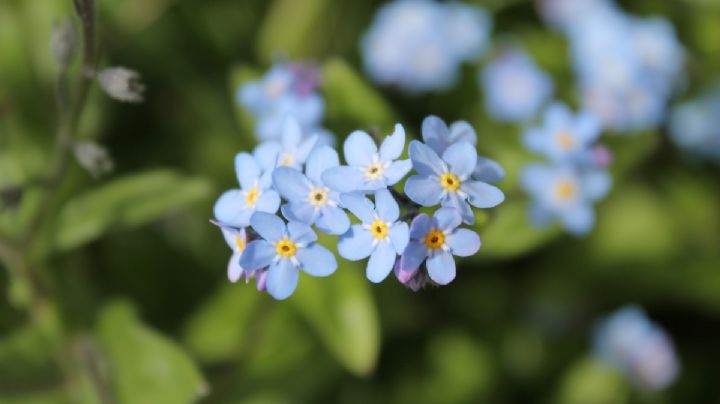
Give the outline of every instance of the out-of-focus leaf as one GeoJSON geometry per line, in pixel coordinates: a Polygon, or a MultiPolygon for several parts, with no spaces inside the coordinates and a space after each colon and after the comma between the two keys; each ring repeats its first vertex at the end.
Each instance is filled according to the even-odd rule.
{"type": "Polygon", "coordinates": [[[57,341],[50,341],[46,333],[34,326],[28,325],[18,329],[0,339],[0,392],[18,389],[29,386],[41,385],[60,377],[53,359],[53,349],[57,348],[57,341]]]}
{"type": "Polygon", "coordinates": [[[660,143],[660,138],[658,134],[654,132],[644,132],[625,136],[621,135],[603,136],[601,142],[607,144],[613,154],[613,161],[610,169],[616,184],[623,182],[628,173],[653,153],[657,148],[660,143]]]}
{"type": "Polygon", "coordinates": [[[54,239],[56,248],[60,250],[68,250],[94,240],[110,229],[117,228],[121,229],[139,226],[174,212],[188,205],[204,199],[208,196],[211,188],[205,179],[198,178],[185,178],[175,172],[167,170],[159,170],[136,174],[117,179],[72,198],[63,207],[58,217],[56,234],[54,239]]]}
{"type": "Polygon", "coordinates": [[[199,370],[186,353],[172,341],[141,323],[131,305],[125,302],[114,302],[107,305],[100,314],[97,331],[102,350],[105,354],[115,394],[120,404],[163,404],[190,403],[206,393],[207,387],[199,370]]]}
{"type": "Polygon", "coordinates": [[[56,389],[48,391],[35,391],[31,393],[12,395],[5,395],[0,392],[0,403],[5,404],[74,404],[67,397],[65,389],[60,387],[56,389]]]}
{"type": "Polygon", "coordinates": [[[257,331],[253,325],[253,319],[257,319],[258,304],[263,296],[255,290],[254,285],[233,284],[225,283],[191,316],[186,327],[184,340],[194,355],[202,361],[211,363],[231,359],[241,352],[249,341],[253,332],[257,331]]]}
{"type": "Polygon", "coordinates": [[[320,39],[324,33],[322,17],[331,0],[307,0],[303,1],[289,0],[275,0],[272,4],[259,31],[258,50],[260,58],[267,62],[279,56],[292,59],[299,58],[306,58],[310,56],[318,56],[320,51],[319,47],[326,43],[320,39]]]}
{"type": "Polygon", "coordinates": [[[584,359],[572,366],[567,373],[561,385],[556,402],[562,404],[620,404],[628,402],[630,394],[628,387],[617,372],[590,359],[584,359]]]}

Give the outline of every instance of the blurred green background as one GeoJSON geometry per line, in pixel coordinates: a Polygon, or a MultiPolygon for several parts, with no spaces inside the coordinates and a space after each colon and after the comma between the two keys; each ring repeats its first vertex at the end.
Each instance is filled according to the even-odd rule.
{"type": "MultiPolygon", "coordinates": [[[[536,158],[521,149],[518,127],[494,123],[485,115],[475,77],[478,65],[465,65],[462,82],[446,93],[410,97],[372,86],[362,75],[358,44],[380,1],[288,0],[97,0],[97,27],[101,66],[124,65],[140,71],[148,88],[144,104],[116,104],[94,86],[74,137],[105,145],[115,161],[114,173],[96,180],[72,160],[50,199],[40,178],[51,175],[56,123],[53,83],[57,72],[48,44],[52,25],[73,14],[71,1],[0,0],[0,235],[0,246],[0,403],[182,403],[389,402],[696,403],[720,402],[720,193],[718,167],[694,162],[673,148],[662,132],[604,137],[616,156],[613,193],[598,206],[598,226],[587,239],[574,239],[556,230],[538,231],[529,226],[525,213],[527,202],[516,186],[519,167],[536,158]],[[242,283],[230,284],[224,275],[230,253],[218,229],[208,223],[216,196],[236,183],[232,162],[236,152],[253,147],[252,123],[233,101],[237,84],[259,75],[277,59],[312,60],[322,65],[327,127],[342,138],[355,128],[387,131],[398,121],[415,137],[426,114],[470,121],[478,131],[480,152],[500,162],[509,172],[501,186],[509,198],[477,225],[484,246],[476,256],[462,260],[455,283],[414,293],[391,279],[378,286],[365,281],[363,264],[341,261],[337,274],[323,280],[303,276],[296,294],[280,303],[242,283]],[[673,337],[682,367],[678,382],[665,392],[638,392],[620,376],[590,359],[592,328],[596,320],[625,303],[639,303],[673,337]],[[40,211],[42,219],[30,240],[23,238],[40,211]]],[[[690,97],[717,81],[720,71],[720,3],[714,0],[621,1],[627,11],[641,15],[662,15],[672,20],[689,53],[687,88],[678,97],[690,97]]],[[[572,73],[564,39],[542,25],[530,0],[477,0],[493,14],[495,33],[523,43],[556,81],[560,98],[575,105],[572,73]]]]}

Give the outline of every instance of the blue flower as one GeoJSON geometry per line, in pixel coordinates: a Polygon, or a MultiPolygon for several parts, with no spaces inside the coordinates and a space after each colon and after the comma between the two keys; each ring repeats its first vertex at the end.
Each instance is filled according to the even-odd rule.
{"type": "Polygon", "coordinates": [[[479,76],[479,80],[485,94],[486,109],[491,116],[501,121],[512,122],[526,121],[532,119],[553,93],[553,84],[549,76],[541,70],[537,66],[531,58],[525,51],[516,48],[506,50],[487,64],[479,76]]]}
{"type": "Polygon", "coordinates": [[[594,169],[580,170],[568,165],[549,165],[533,164],[525,168],[521,174],[521,185],[534,199],[530,212],[531,219],[537,226],[545,226],[557,218],[570,233],[578,235],[586,234],[593,228],[595,221],[594,203],[604,198],[609,191],[612,182],[609,174],[605,171],[594,169]]]}
{"type": "Polygon", "coordinates": [[[352,132],[344,143],[344,155],[349,165],[330,168],[322,174],[322,179],[327,186],[336,191],[342,192],[366,191],[371,192],[394,185],[402,179],[411,169],[410,160],[397,160],[402,153],[405,143],[405,132],[401,124],[396,124],[393,134],[385,138],[381,145],[379,150],[370,135],[361,131],[352,132]]]}
{"type": "Polygon", "coordinates": [[[456,269],[453,255],[464,257],[474,255],[479,249],[481,244],[479,236],[474,232],[468,229],[458,228],[462,220],[456,209],[448,208],[439,208],[431,218],[425,214],[418,215],[413,221],[410,228],[410,240],[401,257],[398,269],[398,279],[403,283],[407,283],[417,275],[421,264],[426,261],[427,274],[432,281],[441,285],[445,285],[451,282],[456,276],[456,269]]]}
{"type": "Polygon", "coordinates": [[[432,206],[440,204],[444,207],[451,207],[457,209],[465,223],[473,224],[475,220],[474,215],[468,203],[479,208],[488,208],[496,206],[504,200],[504,195],[501,190],[494,186],[481,181],[472,180],[470,177],[477,164],[477,154],[474,147],[469,142],[459,142],[451,145],[442,153],[442,159],[428,146],[418,141],[411,141],[409,149],[409,154],[414,168],[418,174],[410,177],[405,184],[405,193],[413,201],[423,206],[432,206]]]}
{"type": "Polygon", "coordinates": [[[305,167],[305,176],[298,170],[287,167],[280,167],[275,169],[272,176],[274,186],[288,203],[284,204],[281,209],[283,214],[288,220],[301,222],[309,225],[314,223],[321,232],[338,235],[346,232],[350,225],[348,216],[339,206],[339,194],[329,189],[322,180],[321,175],[326,170],[339,165],[338,153],[329,146],[318,146],[311,152],[305,167]]]}
{"type": "Polygon", "coordinates": [[[297,286],[300,268],[309,275],[320,277],[328,276],[336,271],[337,265],[336,259],[332,253],[315,242],[317,237],[313,230],[306,224],[290,221],[287,225],[277,216],[265,213],[256,213],[251,219],[252,227],[262,238],[251,242],[243,253],[239,263],[243,268],[258,269],[268,267],[266,282],[266,288],[270,295],[279,300],[285,299],[293,293],[297,286]]]}
{"type": "Polygon", "coordinates": [[[311,151],[316,144],[318,139],[318,135],[313,135],[303,139],[303,134],[302,129],[297,120],[291,116],[287,116],[283,121],[283,129],[280,141],[267,141],[257,146],[253,152],[253,154],[263,169],[270,175],[275,167],[291,167],[300,170],[308,157],[311,151]]]}
{"type": "Polygon", "coordinates": [[[601,124],[591,112],[584,111],[574,115],[566,105],[561,103],[555,103],[545,110],[543,126],[539,128],[526,131],[523,137],[525,146],[530,150],[538,153],[552,161],[585,164],[591,164],[595,161],[591,147],[598,139],[601,133],[601,124]]]}
{"type": "Polygon", "coordinates": [[[696,156],[708,158],[720,163],[720,88],[715,88],[711,92],[696,99],[683,102],[673,107],[669,121],[669,133],[672,140],[676,145],[696,156]]]}
{"type": "MultiPolygon", "coordinates": [[[[449,146],[455,143],[462,142],[468,142],[474,146],[477,142],[477,136],[475,131],[469,123],[465,121],[457,121],[452,123],[449,128],[442,119],[436,116],[431,115],[424,119],[422,125],[422,137],[424,142],[439,155],[442,155],[449,146]]],[[[478,156],[476,165],[471,177],[476,180],[492,184],[498,183],[504,179],[505,175],[504,169],[495,161],[484,157],[478,156]]]]}
{"type": "Polygon", "coordinates": [[[280,199],[278,193],[270,187],[270,177],[264,174],[260,166],[252,155],[243,152],[236,155],[235,160],[235,170],[241,188],[230,190],[222,194],[215,204],[214,209],[215,218],[224,225],[235,227],[245,227],[249,225],[250,218],[256,211],[274,213],[278,210],[280,199]]]}
{"type": "Polygon", "coordinates": [[[408,243],[409,231],[407,223],[398,221],[400,212],[398,204],[387,189],[380,189],[375,195],[375,206],[365,197],[359,193],[343,194],[341,198],[343,205],[361,220],[362,224],[353,225],[347,232],[341,236],[338,245],[338,251],[341,256],[349,260],[358,260],[370,257],[366,270],[366,275],[369,280],[375,283],[382,282],[392,270],[397,256],[403,252],[408,243]]]}
{"type": "Polygon", "coordinates": [[[488,13],[482,8],[458,2],[440,3],[441,11],[443,15],[445,35],[448,39],[446,45],[450,47],[453,52],[459,60],[471,60],[479,57],[484,51],[490,37],[490,33],[492,26],[492,21],[488,13]]]}
{"type": "Polygon", "coordinates": [[[245,272],[239,263],[241,255],[245,248],[248,240],[245,228],[237,229],[220,225],[222,233],[227,244],[233,252],[228,264],[227,273],[228,279],[233,283],[237,281],[245,272]]]}

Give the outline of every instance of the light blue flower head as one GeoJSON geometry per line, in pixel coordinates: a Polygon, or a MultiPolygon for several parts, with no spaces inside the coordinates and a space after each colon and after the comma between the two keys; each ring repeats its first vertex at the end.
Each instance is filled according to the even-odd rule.
{"type": "Polygon", "coordinates": [[[486,65],[479,75],[479,82],[484,91],[486,109],[493,118],[507,122],[520,122],[532,119],[552,94],[554,87],[551,78],[537,66],[526,52],[517,48],[505,50],[486,65]]]}
{"type": "Polygon", "coordinates": [[[399,206],[388,189],[380,189],[375,195],[375,204],[360,193],[343,194],[341,198],[343,205],[361,220],[361,224],[353,225],[345,234],[341,236],[338,245],[338,251],[341,256],[352,261],[359,260],[370,257],[366,269],[366,275],[369,280],[375,283],[382,282],[392,270],[398,255],[402,254],[408,242],[409,230],[407,223],[398,220],[400,215],[399,206]]]}
{"type": "MultiPolygon", "coordinates": [[[[424,142],[439,155],[442,155],[449,146],[455,143],[462,142],[466,142],[475,146],[477,142],[477,136],[475,131],[471,125],[465,121],[458,121],[454,122],[448,127],[446,123],[439,117],[431,115],[424,119],[422,125],[422,137],[424,142]]],[[[493,160],[484,157],[478,156],[476,166],[472,174],[473,179],[491,184],[497,183],[503,180],[505,176],[505,171],[498,163],[493,160]]]]}
{"type": "Polygon", "coordinates": [[[585,165],[594,164],[594,156],[591,148],[598,139],[601,133],[601,123],[591,112],[585,111],[575,114],[563,103],[555,103],[546,109],[544,116],[543,125],[539,128],[533,128],[526,131],[522,137],[526,148],[543,156],[554,162],[576,163],[585,165]]]}
{"type": "Polygon", "coordinates": [[[338,235],[346,232],[350,225],[349,218],[343,209],[339,207],[339,193],[328,188],[322,179],[322,173],[327,169],[339,166],[339,159],[336,151],[328,146],[317,146],[311,153],[305,166],[305,174],[295,169],[287,167],[279,167],[274,170],[272,177],[274,187],[287,202],[281,209],[284,216],[289,220],[315,225],[319,230],[325,233],[338,235]]]}
{"type": "Polygon", "coordinates": [[[270,177],[264,173],[261,167],[253,156],[248,153],[243,152],[236,155],[235,160],[235,171],[241,188],[227,191],[221,195],[214,206],[214,216],[223,225],[235,227],[245,227],[249,225],[250,217],[257,211],[275,213],[280,205],[280,198],[277,192],[270,188],[270,177]]]}
{"type": "Polygon", "coordinates": [[[720,86],[712,92],[697,99],[683,102],[673,107],[669,121],[669,131],[672,141],[678,146],[696,156],[712,159],[720,164],[720,86]]]}
{"type": "Polygon", "coordinates": [[[426,261],[427,276],[435,283],[441,285],[445,285],[451,282],[456,276],[456,269],[453,255],[464,257],[474,255],[479,249],[481,244],[479,236],[474,232],[468,229],[458,228],[462,220],[456,209],[450,208],[440,208],[434,214],[432,218],[425,214],[418,215],[413,221],[410,228],[410,240],[401,257],[396,273],[399,281],[404,284],[412,283],[412,280],[419,276],[424,278],[424,272],[420,267],[422,263],[426,261]]]}
{"type": "Polygon", "coordinates": [[[288,298],[296,289],[300,270],[312,276],[321,277],[328,276],[335,272],[337,265],[336,259],[332,253],[315,242],[317,237],[311,227],[305,224],[293,221],[286,224],[276,215],[258,212],[251,219],[252,228],[261,238],[250,243],[241,256],[240,264],[243,268],[256,269],[267,268],[266,286],[268,293],[276,299],[281,300],[288,298]]]}
{"type": "Polygon", "coordinates": [[[595,169],[580,170],[573,166],[562,164],[555,165],[533,164],[526,167],[521,174],[521,186],[530,194],[534,201],[530,209],[531,220],[538,226],[547,226],[554,220],[559,220],[569,233],[581,235],[588,233],[594,227],[595,215],[593,204],[606,196],[611,186],[611,177],[606,171],[595,169]]]}
{"type": "Polygon", "coordinates": [[[480,7],[459,2],[447,2],[440,5],[443,16],[444,24],[447,40],[447,46],[451,47],[453,52],[459,60],[471,60],[480,57],[483,53],[489,41],[492,25],[492,21],[488,13],[480,7]]]}
{"type": "Polygon", "coordinates": [[[322,175],[323,182],[333,190],[344,193],[358,191],[371,192],[394,185],[400,181],[411,169],[411,160],[397,160],[401,155],[405,145],[405,132],[402,125],[396,123],[394,133],[384,139],[379,149],[371,137],[366,132],[356,131],[350,134],[344,144],[344,155],[348,165],[331,168],[327,169],[322,175]]]}
{"type": "Polygon", "coordinates": [[[307,159],[311,151],[316,144],[318,139],[318,135],[311,135],[304,137],[302,128],[296,119],[292,116],[287,116],[283,121],[283,127],[282,134],[279,141],[267,141],[260,144],[254,149],[253,154],[265,172],[271,173],[275,167],[290,167],[300,170],[307,159]]]}
{"type": "Polygon", "coordinates": [[[469,142],[460,142],[452,144],[442,154],[442,158],[430,147],[418,141],[411,141],[409,148],[409,153],[412,164],[417,174],[410,177],[405,184],[405,193],[414,202],[427,207],[440,204],[444,207],[456,208],[465,223],[472,224],[476,221],[472,210],[468,203],[479,208],[488,208],[496,206],[504,200],[504,195],[501,190],[494,186],[481,181],[473,180],[471,176],[477,164],[477,153],[474,147],[469,142]]]}

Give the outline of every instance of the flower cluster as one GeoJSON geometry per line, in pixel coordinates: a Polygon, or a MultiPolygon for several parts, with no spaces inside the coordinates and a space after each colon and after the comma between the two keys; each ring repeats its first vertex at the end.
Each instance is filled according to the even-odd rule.
{"type": "Polygon", "coordinates": [[[660,18],[640,18],[624,13],[610,0],[541,0],[541,10],[548,21],[562,30],[570,42],[571,52],[580,88],[583,106],[593,111],[608,128],[619,131],[631,131],[648,129],[659,125],[663,118],[667,102],[674,90],[682,72],[686,53],[678,40],[673,27],[667,20],[660,18]]]}
{"type": "Polygon", "coordinates": [[[574,115],[565,104],[555,103],[546,109],[543,125],[538,128],[531,128],[524,133],[523,140],[526,148],[545,157],[549,163],[528,165],[523,170],[521,176],[521,186],[534,198],[529,212],[531,219],[537,226],[545,226],[558,219],[569,233],[580,235],[585,234],[593,228],[595,221],[593,204],[606,196],[611,186],[611,177],[604,168],[610,163],[611,157],[607,149],[596,143],[601,133],[601,124],[591,113],[584,111],[574,115]]]}
{"type": "Polygon", "coordinates": [[[672,141],[681,148],[697,156],[710,159],[720,163],[720,86],[715,88],[696,99],[683,102],[673,107],[669,121],[669,131],[672,141]]]}
{"type": "Polygon", "coordinates": [[[286,116],[294,116],[305,133],[314,133],[319,134],[321,142],[331,142],[333,137],[329,132],[321,127],[324,115],[325,104],[323,98],[318,91],[320,83],[320,71],[314,66],[302,63],[277,63],[259,80],[244,84],[237,91],[237,101],[255,117],[255,132],[260,141],[279,139],[283,131],[283,121],[286,116]]]}
{"type": "Polygon", "coordinates": [[[405,91],[413,93],[423,92],[447,88],[455,82],[460,65],[464,62],[480,56],[486,46],[492,23],[487,13],[481,8],[456,2],[440,3],[433,0],[397,0],[383,6],[376,15],[372,25],[362,40],[361,47],[365,68],[372,79],[380,84],[396,86],[405,91]]]}
{"type": "Polygon", "coordinates": [[[658,390],[663,389],[671,385],[677,377],[679,370],[679,366],[672,342],[665,331],[648,319],[644,311],[636,306],[627,306],[620,309],[599,323],[596,327],[594,338],[594,351],[597,358],[621,372],[639,387],[652,390],[658,390]]]}
{"type": "Polygon", "coordinates": [[[331,275],[339,266],[333,253],[318,243],[314,228],[323,233],[339,236],[337,251],[341,257],[353,261],[367,259],[366,276],[373,283],[381,282],[394,270],[399,281],[415,290],[427,284],[444,285],[453,281],[456,271],[453,255],[464,257],[475,254],[480,247],[480,238],[474,231],[460,227],[462,223],[472,224],[476,221],[472,208],[491,208],[504,201],[504,195],[494,184],[505,176],[498,163],[478,156],[475,148],[476,133],[467,122],[456,122],[448,127],[441,119],[432,116],[425,119],[422,130],[423,141],[412,140],[408,149],[409,159],[401,159],[406,143],[406,134],[401,124],[378,145],[369,134],[358,130],[350,134],[343,145],[345,165],[340,164],[338,153],[330,146],[317,144],[317,136],[304,138],[299,123],[291,117],[285,120],[280,141],[269,141],[259,144],[252,154],[241,151],[235,158],[235,168],[240,188],[227,191],[220,196],[214,207],[215,223],[220,227],[233,253],[228,268],[228,277],[231,281],[256,279],[258,290],[265,290],[277,300],[290,297],[297,285],[300,271],[318,277],[331,275]],[[394,188],[413,170],[401,193],[394,188]],[[430,208],[440,206],[431,216],[419,212],[422,207],[430,208]],[[354,225],[348,211],[358,220],[354,225]]]}

